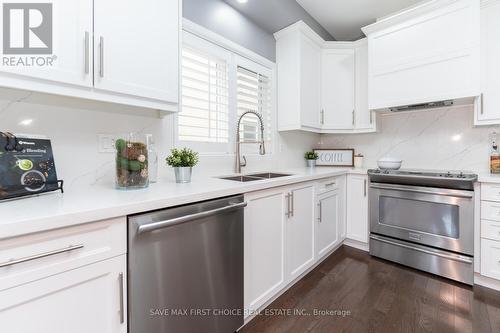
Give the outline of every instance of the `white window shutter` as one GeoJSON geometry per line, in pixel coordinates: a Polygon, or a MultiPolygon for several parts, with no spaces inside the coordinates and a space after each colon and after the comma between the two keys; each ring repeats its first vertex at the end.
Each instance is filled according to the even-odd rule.
{"type": "Polygon", "coordinates": [[[182,50],[182,81],[181,85],[182,97],[182,108],[178,115],[178,141],[184,141],[214,143],[228,143],[229,139],[229,92],[228,65],[226,61],[185,45],[182,50]]]}

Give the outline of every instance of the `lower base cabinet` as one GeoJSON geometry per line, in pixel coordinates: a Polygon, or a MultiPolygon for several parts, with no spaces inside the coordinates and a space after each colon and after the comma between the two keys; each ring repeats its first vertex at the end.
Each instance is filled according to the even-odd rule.
{"type": "MultiPolygon", "coordinates": [[[[247,311],[245,317],[262,308],[269,301],[283,290],[286,286],[295,281],[305,272],[317,263],[320,256],[324,256],[342,242],[344,234],[345,176],[339,178],[339,185],[320,198],[323,204],[323,224],[319,227],[317,206],[316,184],[311,182],[245,194],[245,200],[248,204],[245,210],[244,247],[244,306],[247,311]]],[[[337,184],[329,180],[328,185],[337,184]]]]}
{"type": "Polygon", "coordinates": [[[285,193],[283,189],[273,189],[244,195],[248,205],[245,210],[244,235],[244,304],[247,311],[257,310],[269,299],[283,288],[285,281],[285,193]]]}
{"type": "Polygon", "coordinates": [[[369,227],[368,226],[368,179],[367,175],[361,175],[353,174],[347,176],[347,189],[346,193],[347,213],[347,227],[346,238],[362,243],[368,244],[369,227]]]}
{"type": "Polygon", "coordinates": [[[287,206],[289,210],[287,214],[286,225],[286,251],[285,255],[287,260],[287,282],[291,282],[313,265],[315,261],[314,248],[315,247],[314,240],[315,236],[314,231],[314,184],[306,184],[302,186],[290,188],[287,196],[288,202],[287,206]]]}
{"type": "Polygon", "coordinates": [[[0,292],[0,315],[1,331],[6,332],[41,333],[87,333],[91,332],[108,333],[127,333],[126,254],[120,256],[71,270],[15,287],[0,292]]]}
{"type": "Polygon", "coordinates": [[[340,187],[317,196],[317,202],[316,225],[317,229],[316,234],[316,254],[318,258],[320,258],[326,255],[343,241],[345,237],[345,223],[344,192],[342,187],[340,187]]]}

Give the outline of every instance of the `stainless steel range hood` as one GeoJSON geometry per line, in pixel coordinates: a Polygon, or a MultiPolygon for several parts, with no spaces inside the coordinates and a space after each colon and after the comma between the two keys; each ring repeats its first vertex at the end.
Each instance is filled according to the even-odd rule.
{"type": "Polygon", "coordinates": [[[394,112],[399,112],[410,111],[428,109],[445,107],[449,107],[454,105],[454,100],[446,100],[444,101],[432,102],[401,106],[389,108],[389,111],[394,112]]]}
{"type": "Polygon", "coordinates": [[[412,111],[425,110],[457,106],[470,105],[474,105],[476,97],[470,97],[468,98],[450,99],[438,101],[420,103],[390,107],[383,109],[379,109],[374,111],[382,111],[399,112],[412,111]]]}

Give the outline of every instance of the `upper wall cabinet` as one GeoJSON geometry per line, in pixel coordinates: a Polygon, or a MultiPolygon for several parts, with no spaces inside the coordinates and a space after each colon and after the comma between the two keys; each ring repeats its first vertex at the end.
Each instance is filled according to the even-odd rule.
{"type": "Polygon", "coordinates": [[[321,64],[321,46],[324,41],[309,28],[301,21],[275,34],[277,42],[276,56],[277,60],[277,93],[278,115],[278,126],[280,131],[297,130],[319,131],[321,127],[320,86],[321,64]]]}
{"type": "Polygon", "coordinates": [[[368,67],[366,40],[354,42],[326,42],[304,23],[300,21],[274,34],[277,41],[278,130],[282,131],[299,130],[310,131],[318,133],[349,133],[372,132],[376,130],[374,121],[367,106],[367,65],[368,67]]]}
{"type": "Polygon", "coordinates": [[[477,96],[480,94],[480,50],[479,46],[480,36],[480,0],[434,0],[415,6],[363,28],[363,32],[368,36],[369,60],[369,108],[373,110],[429,102],[477,96]]]}
{"type": "Polygon", "coordinates": [[[482,98],[478,101],[480,105],[476,108],[475,121],[475,125],[491,125],[500,123],[500,96],[499,92],[500,86],[500,29],[500,0],[490,0],[482,2],[481,15],[481,80],[482,98]]]}
{"type": "Polygon", "coordinates": [[[323,47],[321,69],[321,90],[322,128],[321,133],[363,133],[376,131],[375,117],[368,107],[368,65],[367,40],[363,39],[355,42],[326,42],[323,47]]]}
{"type": "Polygon", "coordinates": [[[94,69],[95,87],[103,90],[138,96],[163,101],[178,101],[178,86],[179,32],[179,14],[178,1],[152,0],[143,0],[139,1],[129,0],[100,0],[95,2],[94,9],[94,35],[95,45],[94,57],[97,61],[94,69]]]}
{"type": "Polygon", "coordinates": [[[157,0],[134,1],[100,0],[53,0],[49,3],[27,3],[11,1],[5,16],[9,21],[10,31],[4,31],[3,37],[4,52],[0,70],[0,86],[144,107],[176,112],[178,101],[179,36],[180,30],[180,0],[165,1],[157,0]],[[23,29],[23,17],[29,17],[30,22],[41,22],[39,29],[23,29]]]}

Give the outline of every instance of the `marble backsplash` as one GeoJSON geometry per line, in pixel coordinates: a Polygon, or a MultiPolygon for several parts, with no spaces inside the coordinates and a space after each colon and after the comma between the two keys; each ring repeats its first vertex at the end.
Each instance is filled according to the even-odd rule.
{"type": "Polygon", "coordinates": [[[375,167],[377,159],[387,156],[403,159],[403,168],[414,168],[456,170],[469,170],[479,173],[489,173],[489,139],[492,132],[500,133],[500,126],[488,126],[474,127],[473,122],[473,111],[472,106],[462,106],[442,109],[415,111],[415,112],[379,114],[377,117],[378,133],[354,135],[322,135],[320,147],[325,148],[354,148],[356,152],[364,154],[364,167],[375,167]]]}
{"type": "MultiPolygon", "coordinates": [[[[99,153],[98,134],[110,134],[114,135],[135,132],[153,134],[159,154],[159,179],[165,181],[173,181],[173,171],[163,162],[174,142],[173,125],[175,119],[171,116],[160,119],[156,111],[133,108],[123,106],[8,89],[0,89],[0,130],[21,133],[44,135],[51,138],[59,177],[65,181],[65,189],[69,191],[86,186],[106,184],[113,187],[114,179],[114,153],[99,153]]],[[[248,163],[247,171],[257,171],[304,166],[303,153],[318,144],[320,135],[308,133],[287,133],[279,134],[275,132],[275,143],[273,153],[265,156],[251,155],[247,157],[248,163]]],[[[227,155],[201,155],[199,165],[195,168],[194,177],[233,174],[234,162],[234,155],[227,155]]]]}

